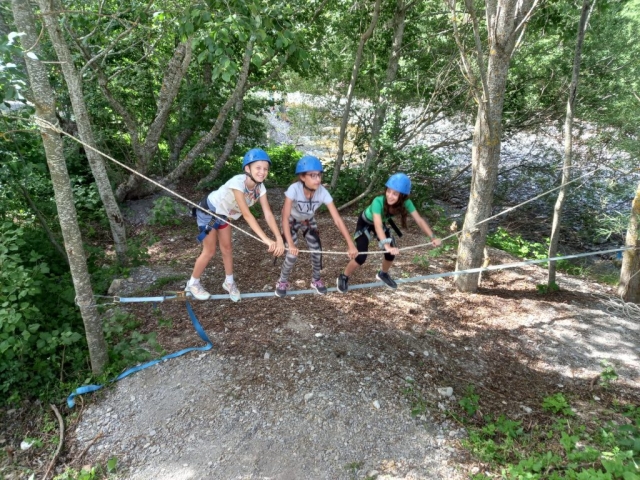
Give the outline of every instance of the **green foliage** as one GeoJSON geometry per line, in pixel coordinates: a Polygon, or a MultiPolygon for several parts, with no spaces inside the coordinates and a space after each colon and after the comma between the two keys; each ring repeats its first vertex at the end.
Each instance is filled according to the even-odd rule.
{"type": "Polygon", "coordinates": [[[268,180],[268,184],[283,187],[290,185],[295,178],[295,168],[298,161],[302,156],[302,152],[296,150],[294,145],[282,145],[267,149],[267,152],[271,158],[272,164],[269,173],[268,180]]]}
{"type": "Polygon", "coordinates": [[[157,335],[155,332],[144,334],[139,332],[140,322],[133,316],[116,309],[111,315],[106,318],[103,324],[103,328],[106,340],[110,346],[109,354],[110,362],[108,369],[104,376],[109,377],[120,372],[125,368],[151,359],[154,356],[152,352],[159,354],[163,351],[156,339],[157,335]]]}
{"type": "Polygon", "coordinates": [[[571,416],[575,415],[568,402],[562,393],[556,393],[556,394],[546,397],[543,400],[542,406],[544,410],[557,414],[560,413],[564,415],[571,416]]]}
{"type": "Polygon", "coordinates": [[[554,293],[560,291],[560,288],[555,281],[550,284],[537,284],[536,287],[537,291],[541,294],[549,294],[554,293]]]}
{"type": "Polygon", "coordinates": [[[416,417],[425,414],[428,410],[428,406],[427,402],[424,397],[420,391],[417,387],[414,380],[407,378],[405,381],[407,385],[403,388],[402,392],[406,399],[409,401],[410,405],[411,416],[416,417]]]}
{"type": "Polygon", "coordinates": [[[511,235],[507,230],[502,227],[498,227],[497,231],[487,236],[487,245],[494,247],[525,259],[542,259],[548,257],[548,242],[544,244],[526,241],[519,235],[511,235]]]}
{"type": "Polygon", "coordinates": [[[604,388],[608,388],[611,384],[613,382],[618,379],[618,375],[615,371],[614,367],[607,359],[602,359],[600,363],[602,368],[599,381],[600,386],[604,388]]]}
{"type": "MultiPolygon", "coordinates": [[[[447,412],[467,427],[468,439],[462,443],[477,459],[487,464],[486,469],[496,472],[496,475],[477,474],[473,479],[501,478],[518,480],[603,479],[637,479],[640,474],[640,408],[630,405],[624,414],[629,419],[628,423],[608,423],[596,432],[584,425],[578,416],[570,421],[563,417],[552,417],[550,422],[542,421],[526,432],[521,421],[513,420],[502,414],[495,418],[487,415],[480,423],[477,418],[477,403],[479,399],[470,385],[465,396],[459,403],[463,413],[460,417],[453,412],[447,412]]],[[[557,393],[544,399],[543,408],[554,415],[560,413],[568,416],[573,414],[563,396],[557,393]]]]}
{"type": "Polygon", "coordinates": [[[41,395],[46,393],[59,379],[62,372],[76,370],[83,362],[84,338],[82,334],[82,324],[74,304],[74,293],[68,273],[61,276],[53,275],[45,257],[32,249],[30,243],[35,240],[44,241],[36,232],[24,229],[12,223],[0,224],[0,389],[5,399],[14,400],[25,393],[41,395]],[[11,397],[6,396],[9,391],[15,392],[11,397]]]}
{"type": "Polygon", "coordinates": [[[465,394],[459,401],[460,407],[465,411],[467,415],[472,416],[477,412],[479,404],[479,395],[475,393],[475,388],[473,385],[469,385],[465,394]]]}
{"type": "Polygon", "coordinates": [[[170,226],[171,225],[179,225],[181,222],[179,215],[180,206],[171,198],[167,196],[159,196],[154,202],[154,204],[150,212],[150,217],[148,223],[152,225],[170,226]]]}

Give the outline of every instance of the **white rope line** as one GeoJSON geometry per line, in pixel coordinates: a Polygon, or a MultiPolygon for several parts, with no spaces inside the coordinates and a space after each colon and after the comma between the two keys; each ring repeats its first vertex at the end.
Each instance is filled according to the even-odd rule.
{"type": "MultiPolygon", "coordinates": [[[[448,239],[466,232],[470,232],[476,229],[480,225],[514,210],[528,203],[532,202],[557,190],[558,190],[564,186],[568,185],[594,173],[605,167],[602,165],[597,168],[564,184],[542,193],[513,207],[511,207],[497,214],[487,218],[477,223],[470,228],[461,230],[441,239],[442,242],[448,239]]],[[[407,250],[432,244],[430,243],[421,244],[402,248],[399,250],[407,250]]]]}
{"type": "Polygon", "coordinates": [[[174,196],[199,209],[205,213],[228,223],[231,227],[235,228],[253,238],[264,244],[264,242],[260,238],[229,222],[223,218],[184,197],[172,190],[113,158],[62,130],[44,119],[34,116],[36,123],[39,125],[65,135],[82,145],[89,148],[100,155],[108,159],[132,173],[165,190],[174,196]]]}
{"type": "MultiPolygon", "coordinates": [[[[226,222],[226,223],[252,238],[266,245],[263,240],[238,226],[195,203],[172,190],[113,158],[61,129],[47,121],[34,115],[36,124],[52,130],[68,137],[80,144],[90,149],[136,175],[137,175],[151,183],[209,215],[226,222]]],[[[604,165],[603,165],[566,183],[542,193],[532,198],[485,219],[477,223],[470,228],[456,232],[441,239],[442,242],[463,233],[472,231],[482,224],[516,209],[528,203],[532,202],[561,188],[588,176],[603,168],[604,165]]],[[[434,245],[430,242],[421,244],[399,248],[399,252],[434,245]]],[[[321,254],[347,255],[349,252],[341,251],[337,251],[323,250],[321,254]]],[[[385,251],[365,251],[358,254],[375,255],[382,255],[388,253],[385,251]]],[[[297,249],[301,253],[316,253],[318,251],[297,249]]]]}
{"type": "Polygon", "coordinates": [[[591,294],[596,298],[605,306],[607,312],[617,316],[623,316],[634,321],[640,321],[640,305],[630,302],[626,302],[622,299],[601,294],[591,294]]]}

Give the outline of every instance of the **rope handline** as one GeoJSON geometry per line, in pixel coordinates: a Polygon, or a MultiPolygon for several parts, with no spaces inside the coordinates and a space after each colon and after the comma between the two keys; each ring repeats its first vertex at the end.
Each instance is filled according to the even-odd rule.
{"type": "Polygon", "coordinates": [[[82,145],[89,148],[95,152],[129,171],[134,174],[163,189],[183,201],[199,209],[205,213],[223,221],[224,221],[234,228],[235,228],[264,244],[266,244],[260,238],[229,222],[212,212],[184,197],[179,194],[139,172],[91,146],[62,130],[49,122],[38,117],[34,116],[36,123],[40,125],[65,135],[82,145]]]}
{"type": "MultiPolygon", "coordinates": [[[[238,230],[261,243],[266,244],[263,240],[247,231],[197,204],[174,191],[104,153],[61,129],[47,121],[34,115],[35,123],[39,125],[64,135],[104,157],[162,189],[179,199],[211,216],[224,221],[232,227],[238,230]]],[[[441,239],[442,242],[460,234],[473,231],[480,225],[536,200],[570,184],[590,175],[606,167],[602,165],[587,173],[575,178],[564,184],[549,190],[483,220],[466,229],[456,232],[441,239]]],[[[399,252],[428,246],[432,246],[432,242],[399,248],[399,252]]],[[[332,255],[347,255],[349,252],[341,251],[322,250],[322,253],[332,255]]],[[[387,253],[386,251],[365,251],[358,254],[375,255],[383,255],[387,253]]],[[[298,249],[299,253],[316,253],[318,251],[298,249]]]]}
{"type": "MultiPolygon", "coordinates": [[[[605,166],[600,166],[595,169],[572,180],[564,184],[542,193],[515,206],[509,208],[497,214],[487,218],[473,225],[472,227],[456,232],[441,239],[442,242],[448,239],[466,232],[470,232],[477,228],[480,225],[491,220],[507,213],[526,204],[534,201],[552,192],[592,174],[601,169],[605,166]]],[[[402,248],[399,250],[405,250],[430,245],[432,244],[430,243],[423,244],[402,248]]]]}

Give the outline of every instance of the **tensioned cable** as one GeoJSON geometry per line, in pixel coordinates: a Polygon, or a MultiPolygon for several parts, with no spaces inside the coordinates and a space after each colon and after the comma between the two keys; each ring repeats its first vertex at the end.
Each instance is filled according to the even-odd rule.
{"type": "MultiPolygon", "coordinates": [[[[524,266],[576,258],[580,258],[597,255],[629,250],[634,249],[634,247],[622,247],[620,248],[549,258],[529,260],[506,264],[494,265],[463,270],[431,274],[403,279],[396,279],[397,284],[406,283],[411,283],[420,281],[482,272],[487,271],[500,270],[520,267],[524,266]]],[[[177,294],[172,295],[149,297],[115,297],[101,296],[101,297],[113,299],[113,303],[138,303],[149,302],[153,303],[162,302],[179,298],[177,294]]],[[[242,294],[243,299],[250,298],[269,297],[273,297],[275,293],[271,292],[258,292],[242,294]]],[[[349,286],[349,291],[353,290],[383,286],[386,284],[380,282],[369,283],[349,286]]],[[[305,294],[318,294],[315,289],[289,291],[287,295],[291,296],[305,294]]],[[[218,295],[210,295],[209,300],[225,300],[229,298],[229,294],[222,294],[218,295]]],[[[327,290],[331,292],[337,291],[337,287],[332,287],[327,290]]],[[[192,298],[189,293],[186,298],[192,298]]]]}
{"type": "MultiPolygon", "coordinates": [[[[125,169],[173,195],[183,201],[199,209],[208,215],[224,221],[234,228],[238,230],[261,243],[266,244],[263,240],[238,226],[221,217],[186,198],[174,191],[104,153],[61,129],[40,117],[34,116],[36,124],[62,134],[108,159],[125,169]]],[[[456,232],[441,239],[442,242],[448,239],[466,232],[472,231],[480,225],[516,209],[526,204],[536,200],[570,184],[588,176],[603,168],[603,165],[587,173],[575,178],[564,184],[549,190],[477,223],[470,228],[456,232]]],[[[399,248],[399,252],[427,246],[433,246],[432,242],[399,248]]],[[[347,255],[349,252],[339,251],[324,251],[323,249],[322,254],[347,255]]],[[[365,251],[358,254],[376,255],[388,253],[385,251],[365,251]]],[[[317,251],[297,249],[301,253],[317,253],[317,251]]]]}

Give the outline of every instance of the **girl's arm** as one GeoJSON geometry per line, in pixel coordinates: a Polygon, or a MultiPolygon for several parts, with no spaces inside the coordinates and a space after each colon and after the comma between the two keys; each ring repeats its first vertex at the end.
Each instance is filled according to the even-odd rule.
{"type": "Polygon", "coordinates": [[[242,191],[233,189],[233,191],[236,202],[243,217],[251,228],[269,248],[269,252],[275,252],[276,247],[276,243],[267,236],[259,225],[255,218],[250,211],[247,205],[242,191]]]}
{"type": "Polygon", "coordinates": [[[284,235],[284,239],[288,246],[289,252],[292,256],[297,256],[299,252],[297,248],[294,244],[289,223],[289,219],[293,202],[293,200],[285,196],[285,200],[282,212],[281,224],[282,226],[282,231],[284,235]]]}
{"type": "MultiPolygon", "coordinates": [[[[383,224],[381,215],[377,213],[373,213],[373,218],[375,231],[378,238],[381,241],[387,238],[384,232],[383,224]]],[[[399,254],[399,250],[397,247],[393,247],[387,242],[384,246],[385,251],[395,256],[399,254]]]]}
{"type": "MultiPolygon", "coordinates": [[[[281,256],[285,251],[283,239],[281,233],[274,215],[273,214],[267,199],[267,195],[266,193],[259,198],[265,219],[269,227],[276,238],[277,245],[273,251],[275,256],[281,256]]],[[[283,230],[287,231],[288,229],[283,230]]],[[[286,218],[288,219],[288,215],[286,218]]]]}
{"type": "Polygon", "coordinates": [[[435,236],[431,228],[425,219],[419,214],[417,210],[414,210],[411,214],[412,217],[418,225],[423,232],[430,237],[431,242],[433,246],[437,246],[441,245],[441,241],[439,238],[435,238],[435,236]]]}
{"type": "MultiPolygon", "coordinates": [[[[340,232],[346,240],[348,247],[348,255],[350,259],[354,259],[358,255],[358,251],[346,226],[338,211],[333,202],[326,204],[335,224],[338,228],[340,232]]],[[[286,209],[286,202],[285,207],[286,209]]]]}

